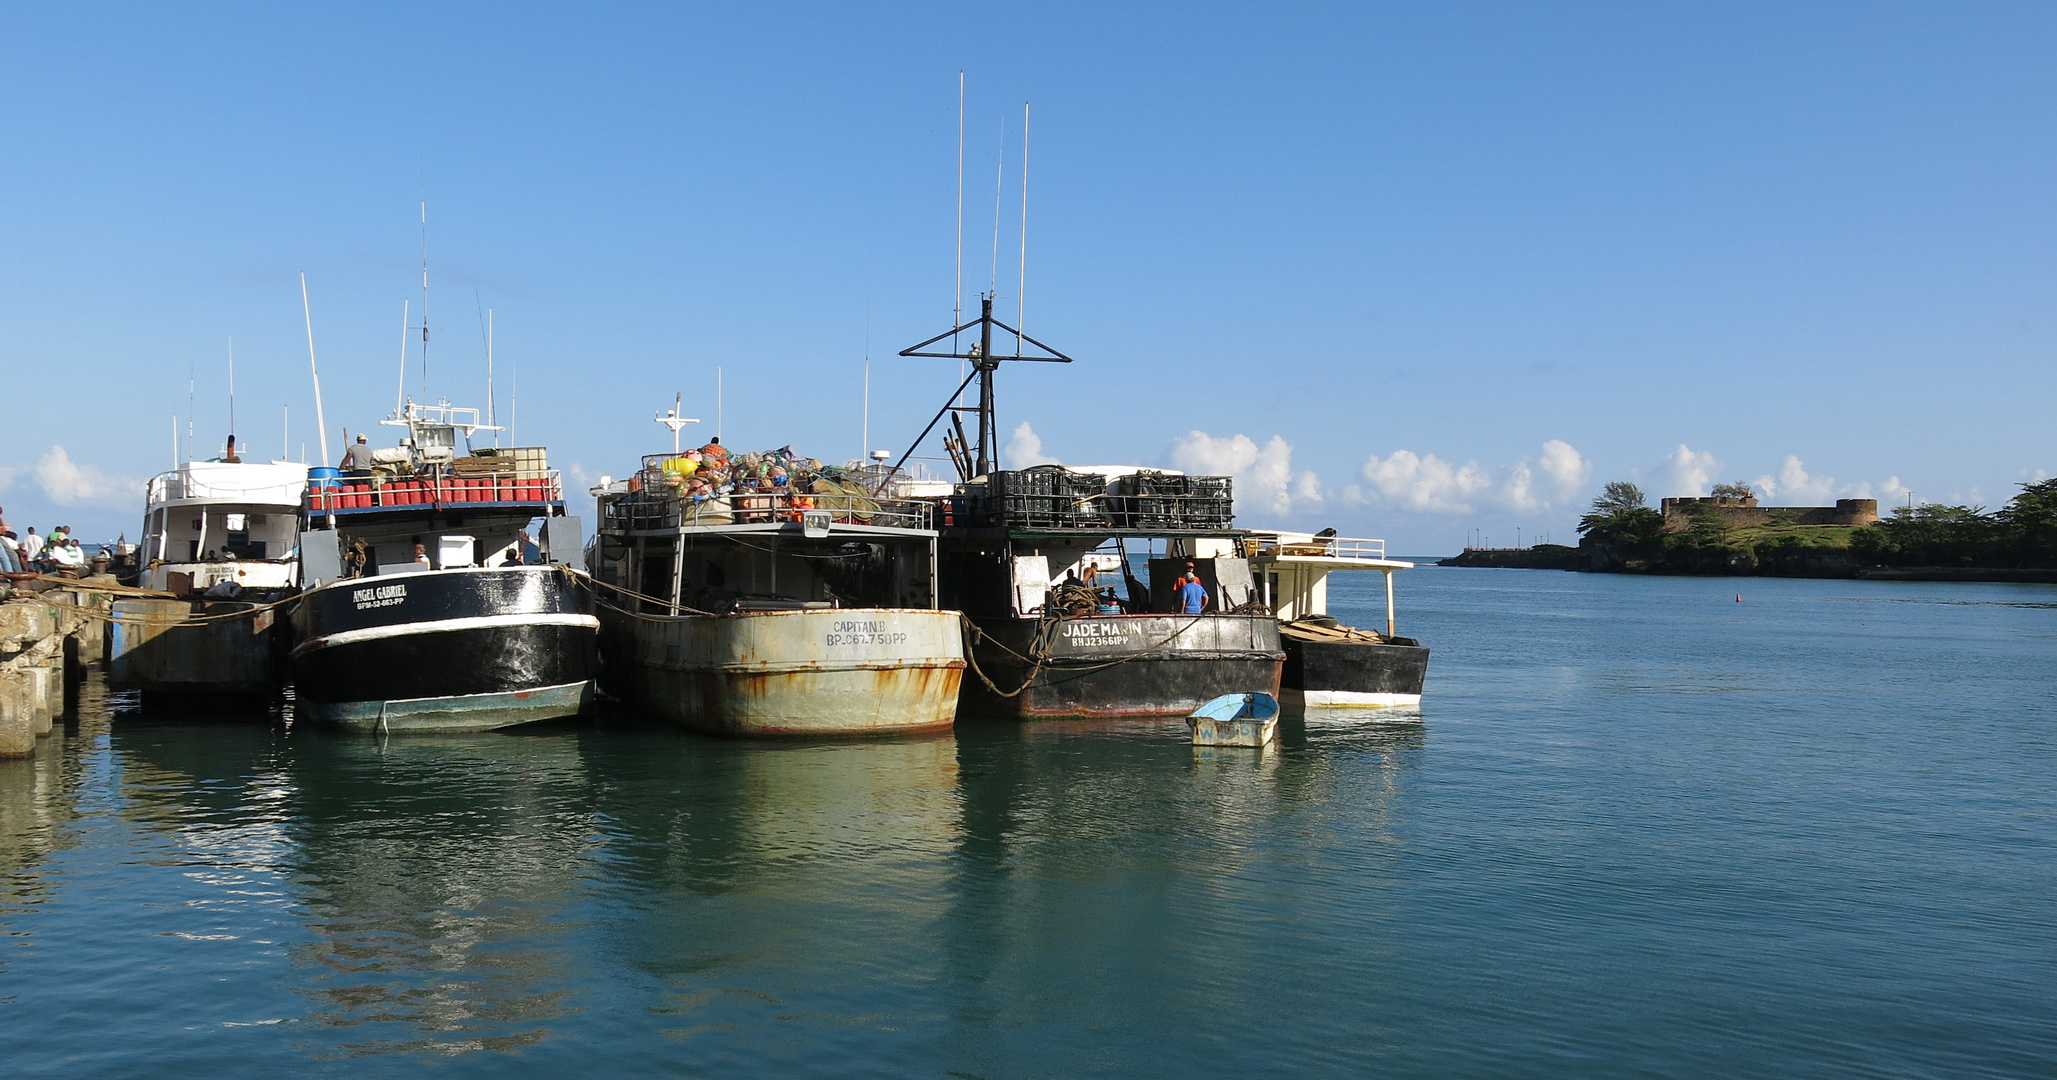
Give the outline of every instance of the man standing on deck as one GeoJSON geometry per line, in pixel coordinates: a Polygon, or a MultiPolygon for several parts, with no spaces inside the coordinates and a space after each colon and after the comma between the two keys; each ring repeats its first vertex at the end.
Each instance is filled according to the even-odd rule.
{"type": "Polygon", "coordinates": [[[354,444],[349,447],[341,464],[341,468],[352,473],[370,473],[374,465],[373,450],[369,446],[365,435],[359,433],[354,444]]]}
{"type": "Polygon", "coordinates": [[[1184,578],[1184,583],[1179,588],[1179,596],[1184,614],[1199,614],[1204,612],[1209,599],[1207,590],[1195,574],[1184,578]]]}

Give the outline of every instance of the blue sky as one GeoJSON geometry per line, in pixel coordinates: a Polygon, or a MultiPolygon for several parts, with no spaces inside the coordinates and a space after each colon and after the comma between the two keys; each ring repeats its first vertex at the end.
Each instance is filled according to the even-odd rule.
{"type": "Polygon", "coordinates": [[[1809,503],[1844,495],[2001,504],[2020,482],[2055,472],[2057,233],[2057,8],[2028,4],[1629,4],[1203,7],[471,6],[14,8],[0,63],[0,355],[15,391],[0,414],[0,501],[15,526],[71,521],[87,537],[137,529],[141,479],[169,465],[173,413],[207,444],[226,430],[226,346],[235,337],[238,429],[259,456],[276,455],[287,405],[295,443],[316,441],[297,274],[308,274],[332,445],[392,408],[403,300],[419,301],[419,199],[430,202],[430,395],[482,404],[486,370],[477,309],[494,308],[501,394],[519,379],[519,437],[579,476],[618,475],[669,439],[649,418],[683,390],[689,413],[713,420],[715,368],[723,369],[725,442],[845,459],[859,452],[867,341],[873,446],[901,450],[956,381],[955,365],[892,355],[949,325],[954,241],[957,71],[967,72],[966,303],[991,280],[995,153],[1006,139],[998,303],[1014,311],[1021,105],[1032,102],[1027,329],[1079,359],[1005,371],[1000,414],[1016,457],[1236,469],[1247,525],[1335,526],[1425,552],[1454,550],[1469,535],[1571,538],[1578,510],[1607,479],[1637,478],[1654,498],[1726,479],[1768,480],[1772,503],[1809,503]]]}

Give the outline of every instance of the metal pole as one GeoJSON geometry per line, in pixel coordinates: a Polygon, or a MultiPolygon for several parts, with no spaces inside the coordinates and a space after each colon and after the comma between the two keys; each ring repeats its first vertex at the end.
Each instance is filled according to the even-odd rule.
{"type": "Polygon", "coordinates": [[[993,373],[996,365],[991,358],[992,316],[993,299],[989,292],[982,300],[980,358],[978,362],[980,383],[980,427],[979,444],[976,462],[976,475],[986,475],[993,469],[992,448],[997,436],[995,412],[993,373]]]}
{"type": "Polygon", "coordinates": [[[1384,577],[1386,608],[1386,636],[1390,637],[1395,636],[1395,610],[1392,577],[1393,570],[1387,568],[1384,572],[1384,577]]]}
{"type": "Polygon", "coordinates": [[[672,580],[670,614],[677,617],[681,612],[681,608],[685,527],[682,520],[675,538],[675,544],[672,571],[672,580]]]}
{"type": "Polygon", "coordinates": [[[325,415],[315,355],[315,346],[311,323],[311,309],[309,304],[304,272],[300,275],[303,295],[303,309],[310,355],[310,366],[317,409],[318,432],[324,464],[329,458],[329,445],[326,440],[325,415]]]}

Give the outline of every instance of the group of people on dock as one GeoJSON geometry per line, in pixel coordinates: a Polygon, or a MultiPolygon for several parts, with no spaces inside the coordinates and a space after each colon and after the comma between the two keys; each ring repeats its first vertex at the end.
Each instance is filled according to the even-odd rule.
{"type": "Polygon", "coordinates": [[[4,508],[0,508],[0,574],[10,577],[69,572],[82,574],[90,561],[70,532],[70,525],[60,525],[46,537],[38,534],[33,526],[28,527],[25,535],[17,535],[4,519],[4,508]]]}

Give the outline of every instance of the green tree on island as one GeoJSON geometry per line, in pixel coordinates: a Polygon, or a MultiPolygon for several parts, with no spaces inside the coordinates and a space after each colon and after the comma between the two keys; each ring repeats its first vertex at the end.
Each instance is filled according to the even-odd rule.
{"type": "Polygon", "coordinates": [[[1659,512],[1648,507],[1645,495],[1637,485],[1625,480],[1606,483],[1601,494],[1593,500],[1590,512],[1581,518],[1578,529],[1584,539],[1582,543],[1609,542],[1619,544],[1639,544],[1654,542],[1662,531],[1663,519],[1659,512]]]}
{"type": "Polygon", "coordinates": [[[1993,517],[2013,532],[2017,549],[2023,558],[2031,562],[2057,558],[2057,478],[2020,485],[2023,490],[1993,517]]]}

